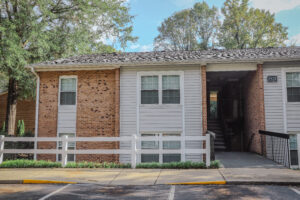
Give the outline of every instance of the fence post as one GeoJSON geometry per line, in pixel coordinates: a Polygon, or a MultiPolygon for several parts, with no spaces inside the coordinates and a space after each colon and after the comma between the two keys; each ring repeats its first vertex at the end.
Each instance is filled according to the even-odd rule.
{"type": "Polygon", "coordinates": [[[4,135],[0,135],[0,165],[3,161],[4,153],[4,140],[5,136],[4,135]]]}
{"type": "Polygon", "coordinates": [[[298,164],[300,170],[300,134],[297,134],[297,145],[298,159],[298,164]]]}
{"type": "Polygon", "coordinates": [[[210,165],[211,155],[210,140],[210,135],[208,132],[206,135],[206,166],[209,167],[210,165]]]}
{"type": "Polygon", "coordinates": [[[135,135],[133,135],[132,143],[131,148],[132,146],[131,165],[132,168],[136,168],[137,156],[137,143],[136,145],[137,141],[137,136],[135,135]]]}
{"type": "Polygon", "coordinates": [[[62,157],[61,162],[62,160],[62,165],[64,168],[67,164],[67,159],[68,143],[68,136],[66,135],[62,137],[62,157]]]}

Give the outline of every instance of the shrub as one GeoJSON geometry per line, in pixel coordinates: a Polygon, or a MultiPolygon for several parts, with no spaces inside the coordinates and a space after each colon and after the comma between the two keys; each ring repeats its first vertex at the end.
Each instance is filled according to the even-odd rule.
{"type": "Polygon", "coordinates": [[[210,168],[215,169],[220,168],[221,163],[220,162],[219,160],[213,160],[215,161],[211,161],[210,168]]]}
{"type": "Polygon", "coordinates": [[[25,127],[24,120],[18,120],[17,127],[17,134],[18,136],[23,137],[25,133],[25,127]]]}
{"type": "Polygon", "coordinates": [[[10,160],[4,161],[1,165],[0,163],[0,168],[57,168],[61,167],[61,163],[57,162],[46,161],[42,160],[38,161],[31,160],[20,159],[16,160],[10,160]]]}
{"type": "MultiPolygon", "coordinates": [[[[136,168],[144,168],[148,169],[152,168],[171,169],[205,169],[207,168],[205,163],[203,162],[194,162],[189,161],[185,162],[177,162],[163,163],[161,164],[156,162],[150,163],[143,163],[137,164],[136,168]]],[[[219,168],[220,164],[219,161],[212,161],[210,167],[208,168],[219,168]]]]}
{"type": "Polygon", "coordinates": [[[129,164],[112,163],[103,162],[105,163],[89,162],[70,162],[64,167],[69,168],[129,168],[132,166],[129,164]]]}

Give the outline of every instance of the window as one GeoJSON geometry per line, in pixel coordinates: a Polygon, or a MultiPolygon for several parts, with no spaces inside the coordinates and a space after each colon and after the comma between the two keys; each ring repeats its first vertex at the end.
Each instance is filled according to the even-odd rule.
{"type": "Polygon", "coordinates": [[[163,75],[162,78],[162,103],[165,104],[180,104],[180,79],[179,75],[163,75]]]}
{"type": "MultiPolygon", "coordinates": [[[[67,157],[67,161],[70,162],[74,162],[75,160],[75,155],[73,154],[68,154],[67,157]]],[[[69,137],[75,137],[75,133],[59,133],[59,135],[57,136],[61,137],[67,135],[69,137]]],[[[75,150],[76,142],[69,142],[68,145],[68,149],[71,150],[75,150]]],[[[58,143],[58,148],[59,150],[62,149],[62,143],[60,140],[58,143]]],[[[56,160],[61,161],[61,154],[58,154],[58,159],[56,160]]]]}
{"type": "MultiPolygon", "coordinates": [[[[159,140],[159,135],[163,136],[161,137],[168,136],[176,136],[180,137],[180,133],[155,133],[153,134],[141,134],[142,137],[152,136],[151,137],[157,136],[157,140],[153,141],[141,141],[141,149],[154,149],[156,150],[160,148],[160,145],[163,145],[162,146],[162,149],[167,149],[176,150],[176,149],[180,150],[181,148],[181,143],[180,138],[176,141],[162,141],[162,143],[159,140]]],[[[141,162],[160,162],[160,157],[162,158],[162,162],[164,163],[169,162],[180,162],[181,160],[181,154],[179,153],[165,154],[160,154],[156,153],[158,154],[141,154],[141,162]]]]}
{"type": "Polygon", "coordinates": [[[290,151],[291,163],[292,167],[294,165],[298,166],[299,164],[298,157],[297,142],[297,134],[292,134],[294,135],[290,135],[290,151]]]}
{"type": "Polygon", "coordinates": [[[75,105],[76,103],[76,78],[61,78],[60,84],[60,105],[75,105]]]}
{"type": "Polygon", "coordinates": [[[300,72],[289,72],[287,73],[286,73],[287,91],[287,96],[288,102],[300,102],[300,72]]]}
{"type": "Polygon", "coordinates": [[[178,72],[172,72],[174,73],[168,72],[168,74],[161,72],[162,73],[158,73],[152,72],[155,74],[153,75],[145,75],[141,76],[141,104],[180,104],[181,91],[180,76],[178,72]]]}
{"type": "Polygon", "coordinates": [[[159,100],[158,89],[158,76],[142,76],[141,79],[141,104],[158,104],[159,100]]]}

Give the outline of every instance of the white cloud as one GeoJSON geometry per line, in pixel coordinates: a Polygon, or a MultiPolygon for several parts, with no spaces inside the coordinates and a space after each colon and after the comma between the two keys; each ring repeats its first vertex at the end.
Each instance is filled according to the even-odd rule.
{"type": "Polygon", "coordinates": [[[141,46],[138,44],[132,44],[129,48],[133,50],[137,49],[141,46]]]}
{"type": "Polygon", "coordinates": [[[300,0],[251,0],[252,6],[256,8],[268,10],[276,13],[283,10],[289,10],[294,8],[298,6],[300,6],[300,0]]]}
{"type": "Polygon", "coordinates": [[[143,45],[140,47],[140,51],[143,52],[152,51],[153,49],[153,44],[149,44],[147,45],[143,45]]]}

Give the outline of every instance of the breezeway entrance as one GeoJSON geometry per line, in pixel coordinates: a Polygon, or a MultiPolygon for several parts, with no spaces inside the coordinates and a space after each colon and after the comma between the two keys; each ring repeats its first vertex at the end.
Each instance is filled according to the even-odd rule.
{"type": "Polygon", "coordinates": [[[284,168],[284,166],[278,164],[273,161],[266,158],[255,153],[245,152],[216,152],[215,154],[216,160],[220,160],[224,168],[275,168],[284,168]]]}

